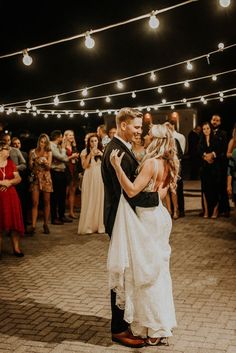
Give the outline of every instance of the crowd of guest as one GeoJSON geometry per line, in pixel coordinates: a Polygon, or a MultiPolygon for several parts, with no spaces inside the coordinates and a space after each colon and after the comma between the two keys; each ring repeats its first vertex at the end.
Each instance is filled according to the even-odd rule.
{"type": "MultiPolygon", "coordinates": [[[[63,133],[59,130],[52,131],[50,137],[44,132],[38,138],[36,146],[27,153],[21,150],[21,142],[19,137],[13,137],[8,133],[3,133],[0,137],[0,255],[1,253],[3,233],[11,235],[14,256],[21,257],[25,256],[20,248],[20,239],[23,234],[34,235],[37,231],[37,223],[39,207],[43,209],[43,226],[42,230],[45,235],[50,233],[50,225],[61,225],[78,220],[78,234],[105,233],[103,221],[104,190],[101,173],[101,162],[104,150],[114,136],[117,128],[113,127],[107,132],[105,125],[100,125],[95,132],[88,133],[85,137],[85,148],[79,153],[74,131],[68,129],[63,133]],[[80,216],[76,214],[75,199],[79,192],[81,201],[80,216]],[[66,216],[66,205],[68,212],[66,216]]],[[[226,134],[221,128],[221,118],[217,115],[213,115],[210,122],[205,122],[191,131],[188,136],[188,154],[190,158],[190,179],[196,179],[200,177],[202,196],[202,217],[207,218],[216,218],[220,215],[229,216],[230,211],[229,198],[231,197],[236,207],[236,126],[234,127],[232,137],[228,143],[226,134]]],[[[185,216],[182,167],[180,172],[176,193],[169,191],[165,200],[166,207],[174,220],[185,216]]],[[[186,151],[186,137],[177,131],[179,118],[178,112],[173,112],[166,123],[173,133],[180,166],[186,151]]],[[[145,155],[146,147],[150,144],[149,126],[144,126],[142,134],[134,138],[131,148],[139,164],[145,155]]]]}

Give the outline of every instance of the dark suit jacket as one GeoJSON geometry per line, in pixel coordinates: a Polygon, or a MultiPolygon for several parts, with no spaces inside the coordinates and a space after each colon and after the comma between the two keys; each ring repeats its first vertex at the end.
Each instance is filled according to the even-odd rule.
{"type": "MultiPolygon", "coordinates": [[[[117,178],[115,171],[110,162],[110,155],[113,149],[119,149],[120,153],[125,152],[121,165],[125,173],[130,180],[134,182],[136,170],[138,166],[138,163],[131,151],[118,139],[115,136],[111,141],[106,147],[103,155],[102,162],[102,176],[104,184],[105,197],[104,202],[104,221],[106,232],[111,236],[114,223],[121,193],[121,187],[117,178]]],[[[159,196],[157,192],[141,192],[133,198],[129,198],[124,192],[124,195],[133,209],[135,206],[146,207],[153,207],[159,205],[159,196]]]]}

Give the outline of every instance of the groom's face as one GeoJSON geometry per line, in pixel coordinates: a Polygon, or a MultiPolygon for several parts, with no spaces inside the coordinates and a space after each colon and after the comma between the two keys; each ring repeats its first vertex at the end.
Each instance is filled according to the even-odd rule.
{"type": "Polygon", "coordinates": [[[129,121],[123,122],[123,129],[124,135],[127,141],[131,142],[133,138],[134,138],[141,135],[142,130],[142,118],[136,118],[134,119],[129,121]]]}

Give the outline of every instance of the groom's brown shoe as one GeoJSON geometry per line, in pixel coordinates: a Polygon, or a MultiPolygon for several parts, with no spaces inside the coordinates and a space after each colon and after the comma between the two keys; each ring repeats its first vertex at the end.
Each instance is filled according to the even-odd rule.
{"type": "Polygon", "coordinates": [[[122,332],[117,334],[112,334],[112,341],[115,342],[116,342],[124,346],[134,348],[140,348],[145,346],[145,340],[139,337],[137,337],[133,336],[133,334],[127,330],[127,331],[122,332]]]}

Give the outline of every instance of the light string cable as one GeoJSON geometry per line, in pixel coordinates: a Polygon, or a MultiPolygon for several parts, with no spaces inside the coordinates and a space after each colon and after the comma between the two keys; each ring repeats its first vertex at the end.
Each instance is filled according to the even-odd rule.
{"type": "MultiPolygon", "coordinates": [[[[164,103],[159,103],[142,106],[136,106],[134,107],[141,110],[149,108],[160,108],[169,106],[174,105],[181,105],[189,103],[194,103],[208,101],[212,100],[211,96],[217,95],[216,100],[222,98],[222,100],[225,98],[235,96],[235,94],[231,94],[225,95],[226,94],[235,90],[236,90],[236,87],[233,88],[222,90],[205,94],[198,95],[193,97],[178,99],[179,100],[168,101],[164,103]]],[[[81,109],[74,110],[56,109],[58,110],[52,109],[53,110],[47,109],[40,109],[40,113],[47,113],[51,115],[54,115],[58,113],[65,115],[74,114],[79,114],[83,115],[86,113],[94,113],[98,114],[99,112],[104,113],[112,112],[116,112],[121,108],[111,108],[107,109],[94,109],[90,110],[86,109],[87,110],[81,109]]],[[[14,113],[17,112],[16,109],[21,109],[20,105],[19,107],[10,107],[7,109],[15,109],[14,113]]],[[[26,110],[22,110],[21,113],[26,113],[26,110]]],[[[35,113],[34,111],[30,113],[35,113]]]]}
{"type": "Polygon", "coordinates": [[[0,59],[15,56],[20,54],[21,55],[26,51],[28,52],[55,45],[61,43],[74,40],[79,38],[84,37],[89,33],[89,35],[107,30],[112,29],[112,28],[121,26],[137,21],[147,18],[153,15],[155,16],[155,15],[169,11],[179,7],[184,6],[191,3],[199,1],[200,0],[190,0],[162,9],[158,10],[154,10],[150,13],[146,14],[133,18],[113,24],[107,26],[92,30],[87,31],[84,33],[79,34],[58,40],[39,45],[29,48],[18,51],[0,56],[0,59]]]}
{"type": "MultiPolygon", "coordinates": [[[[109,81],[104,83],[102,83],[87,87],[86,88],[87,91],[96,88],[109,85],[112,84],[117,84],[118,81],[122,82],[131,79],[143,76],[152,74],[152,72],[158,73],[158,72],[171,68],[190,62],[193,62],[199,60],[203,58],[209,58],[211,55],[236,47],[236,43],[234,43],[224,47],[223,49],[219,49],[191,58],[172,64],[154,69],[144,72],[122,78],[118,80],[109,81]]],[[[83,92],[85,88],[80,88],[82,89],[78,89],[51,95],[35,98],[26,99],[21,101],[7,103],[3,103],[4,106],[23,104],[28,102],[29,100],[32,104],[32,102],[36,102],[42,100],[50,99],[56,97],[67,95],[74,93],[83,92]]]]}
{"type": "MultiPolygon", "coordinates": [[[[210,78],[213,80],[213,77],[223,76],[224,75],[236,72],[236,69],[233,69],[225,71],[207,75],[205,76],[184,80],[179,81],[165,84],[162,84],[157,86],[140,89],[136,89],[131,91],[122,92],[111,94],[109,94],[109,98],[114,97],[126,95],[131,95],[131,97],[133,93],[137,93],[151,91],[156,90],[161,87],[162,89],[168,87],[179,85],[184,85],[187,83],[186,82],[190,85],[191,82],[194,82],[210,78]]],[[[108,97],[108,95],[102,95],[100,96],[83,98],[83,99],[80,98],[76,99],[60,101],[60,104],[65,104],[69,103],[82,102],[93,100],[102,99],[104,99],[108,97]]],[[[51,102],[44,102],[46,103],[41,103],[37,104],[37,107],[39,107],[51,105],[55,105],[55,103],[51,102]]],[[[25,108],[25,106],[17,105],[18,108],[25,108]]],[[[10,104],[6,105],[4,106],[6,107],[10,104]]],[[[14,106],[16,105],[12,105],[10,106],[14,106]]]]}

